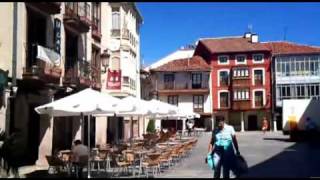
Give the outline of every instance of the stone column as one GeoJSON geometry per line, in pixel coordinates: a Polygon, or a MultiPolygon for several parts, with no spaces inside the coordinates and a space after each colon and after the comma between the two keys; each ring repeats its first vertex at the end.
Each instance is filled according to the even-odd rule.
{"type": "Polygon", "coordinates": [[[72,134],[74,138],[73,141],[79,139],[83,142],[84,142],[84,131],[81,130],[84,128],[82,128],[84,124],[84,119],[77,117],[71,117],[72,119],[72,132],[73,130],[72,134]]]}
{"type": "MultiPolygon", "coordinates": [[[[36,161],[36,165],[41,166],[48,166],[48,161],[47,163],[46,156],[48,155],[52,155],[53,134],[53,119],[55,119],[51,116],[47,117],[48,116],[43,116],[41,117],[40,118],[40,130],[39,128],[40,134],[40,140],[38,156],[38,160],[36,161]]],[[[54,95],[50,93],[49,95],[52,103],[53,99],[54,100],[53,96],[54,95]]]]}
{"type": "Polygon", "coordinates": [[[211,130],[213,130],[215,125],[215,120],[213,114],[211,117],[212,124],[211,126],[211,130]]]}
{"type": "Polygon", "coordinates": [[[183,123],[182,131],[184,131],[186,128],[186,119],[182,119],[183,123]]]}
{"type": "Polygon", "coordinates": [[[104,144],[108,141],[106,140],[107,136],[107,118],[105,117],[96,117],[96,124],[95,128],[96,128],[95,132],[96,140],[96,144],[104,144]]]}
{"type": "Polygon", "coordinates": [[[245,130],[244,125],[244,114],[245,113],[241,112],[241,132],[243,132],[245,131],[244,128],[245,130]]]}
{"type": "Polygon", "coordinates": [[[3,97],[1,104],[2,104],[2,107],[0,107],[0,126],[1,130],[6,131],[4,132],[9,132],[9,125],[10,113],[9,115],[10,109],[10,104],[9,99],[10,95],[10,91],[9,89],[5,89],[3,92],[3,94],[1,94],[3,97]]]}
{"type": "Polygon", "coordinates": [[[276,133],[277,129],[277,120],[276,115],[273,115],[273,131],[275,131],[276,133]]]}

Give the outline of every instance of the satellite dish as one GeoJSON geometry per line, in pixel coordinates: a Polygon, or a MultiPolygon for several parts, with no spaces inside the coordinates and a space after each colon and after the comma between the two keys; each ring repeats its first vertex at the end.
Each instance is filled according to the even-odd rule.
{"type": "Polygon", "coordinates": [[[110,45],[110,50],[112,51],[116,51],[120,49],[120,42],[117,40],[111,40],[110,45]]]}

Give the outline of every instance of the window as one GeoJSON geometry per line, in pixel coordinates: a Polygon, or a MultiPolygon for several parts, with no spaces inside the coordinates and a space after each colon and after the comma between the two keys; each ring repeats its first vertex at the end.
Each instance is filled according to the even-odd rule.
{"type": "Polygon", "coordinates": [[[92,2],[92,22],[93,20],[92,26],[92,30],[94,31],[98,31],[98,32],[102,31],[100,29],[100,3],[98,2],[92,2]]]}
{"type": "Polygon", "coordinates": [[[256,63],[261,63],[264,61],[263,57],[264,59],[264,55],[262,54],[254,54],[253,57],[253,62],[256,63]]]}
{"type": "Polygon", "coordinates": [[[112,8],[112,29],[118,29],[119,31],[120,27],[120,8],[112,8]]]}
{"type": "Polygon", "coordinates": [[[220,92],[220,108],[225,108],[229,107],[229,93],[227,92],[220,92]]]}
{"type": "Polygon", "coordinates": [[[219,56],[218,59],[218,64],[228,64],[229,63],[228,56],[219,56]]]}
{"type": "Polygon", "coordinates": [[[255,101],[254,104],[255,102],[255,107],[262,107],[263,105],[263,91],[255,91],[254,95],[255,97],[255,101]]]}
{"type": "Polygon", "coordinates": [[[220,86],[227,86],[229,83],[229,72],[227,71],[221,71],[219,72],[219,76],[220,80],[219,78],[220,86]]]}
{"type": "Polygon", "coordinates": [[[319,75],[318,68],[319,70],[319,63],[320,59],[319,56],[293,56],[291,57],[278,57],[277,60],[277,76],[310,76],[319,75]]]}
{"type": "Polygon", "coordinates": [[[236,78],[248,78],[249,76],[249,72],[248,68],[237,68],[233,70],[233,77],[236,78]]]}
{"type": "Polygon", "coordinates": [[[234,93],[233,100],[249,100],[250,96],[249,98],[249,89],[243,89],[239,90],[235,90],[234,93]]]}
{"type": "Polygon", "coordinates": [[[120,58],[118,57],[113,57],[111,63],[111,70],[120,70],[120,58]]]}
{"type": "Polygon", "coordinates": [[[174,87],[174,74],[164,74],[164,83],[165,89],[173,89],[174,87]]]}
{"type": "Polygon", "coordinates": [[[204,99],[203,95],[194,95],[193,98],[193,105],[194,111],[199,112],[203,112],[204,103],[204,99]]]}
{"type": "Polygon", "coordinates": [[[246,56],[244,55],[237,55],[236,58],[236,64],[246,64],[246,56]]]}
{"type": "Polygon", "coordinates": [[[123,76],[123,85],[126,86],[130,86],[129,81],[129,77],[127,76],[123,76]]]}
{"type": "Polygon", "coordinates": [[[168,96],[168,103],[174,105],[178,106],[178,96],[168,96]]]}
{"type": "Polygon", "coordinates": [[[201,88],[202,76],[202,74],[200,73],[195,73],[193,74],[192,75],[192,88],[201,88]]]}
{"type": "Polygon", "coordinates": [[[257,85],[262,85],[263,83],[263,70],[254,70],[254,84],[257,85]]]}

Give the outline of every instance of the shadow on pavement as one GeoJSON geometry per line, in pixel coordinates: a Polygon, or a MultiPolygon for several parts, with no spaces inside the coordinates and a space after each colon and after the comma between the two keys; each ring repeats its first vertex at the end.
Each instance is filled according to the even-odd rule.
{"type": "MultiPolygon", "coordinates": [[[[76,178],[75,174],[69,175],[65,172],[61,172],[57,174],[48,174],[48,170],[38,170],[31,173],[25,175],[26,178],[41,178],[39,177],[48,178],[76,178]]],[[[111,174],[109,173],[101,172],[99,173],[95,172],[91,172],[91,177],[94,178],[111,178],[111,174]]],[[[87,172],[83,172],[82,178],[87,178],[87,172]]]]}
{"type": "Polygon", "coordinates": [[[289,138],[263,138],[263,140],[274,140],[286,142],[295,142],[289,138]]]}
{"type": "MultiPolygon", "coordinates": [[[[320,151],[320,146],[318,143],[306,142],[301,143],[299,142],[285,149],[280,153],[265,161],[250,167],[248,173],[241,176],[241,178],[264,177],[277,178],[275,177],[283,178],[300,177],[304,178],[315,177],[320,177],[320,165],[319,167],[320,157],[319,155],[320,151]]],[[[267,140],[275,140],[286,141],[286,139],[276,138],[271,138],[267,140]]]]}
{"type": "Polygon", "coordinates": [[[26,178],[41,178],[39,177],[48,178],[72,178],[66,173],[52,174],[48,174],[48,170],[37,170],[39,171],[35,171],[31,173],[25,175],[26,178]]]}

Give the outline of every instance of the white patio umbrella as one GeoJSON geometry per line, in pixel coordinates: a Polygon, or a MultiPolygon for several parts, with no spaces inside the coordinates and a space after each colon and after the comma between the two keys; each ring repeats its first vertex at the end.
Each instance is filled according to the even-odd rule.
{"type": "Polygon", "coordinates": [[[81,114],[86,115],[98,114],[115,113],[124,112],[133,110],[133,106],[127,105],[129,106],[123,106],[119,107],[118,104],[121,100],[108,94],[101,93],[90,88],[85,89],[79,92],[60,99],[47,104],[36,107],[35,111],[40,114],[48,114],[55,117],[68,116],[80,116],[81,114]]]}
{"type": "Polygon", "coordinates": [[[178,111],[178,107],[164,102],[157,100],[153,99],[149,101],[150,105],[152,108],[152,114],[156,116],[154,117],[165,115],[172,115],[177,113],[178,111]]]}
{"type": "Polygon", "coordinates": [[[129,96],[128,97],[121,99],[121,101],[119,104],[119,106],[124,106],[128,104],[130,104],[134,106],[135,108],[135,110],[130,112],[126,112],[118,113],[119,116],[130,116],[131,118],[131,135],[130,140],[132,140],[133,136],[133,116],[140,116],[142,117],[149,116],[153,115],[153,109],[149,101],[146,101],[142,99],[136,98],[138,97],[129,96]]]}
{"type": "Polygon", "coordinates": [[[177,113],[173,114],[163,115],[158,117],[162,117],[170,119],[185,119],[200,118],[200,114],[193,112],[194,111],[189,111],[183,108],[179,107],[178,106],[178,110],[177,113]]]}
{"type": "MultiPolygon", "coordinates": [[[[35,111],[40,114],[48,114],[54,117],[73,116],[79,116],[83,117],[85,115],[89,116],[95,114],[109,114],[123,112],[133,111],[134,107],[129,104],[125,106],[119,106],[120,99],[118,99],[110,95],[93,90],[90,88],[81,91],[77,93],[71,95],[52,102],[35,108],[35,111]]],[[[90,120],[88,117],[88,145],[90,149],[90,120]]],[[[88,178],[90,178],[90,165],[88,160],[88,178]]],[[[90,151],[89,153],[89,159],[90,157],[90,151]]]]}

